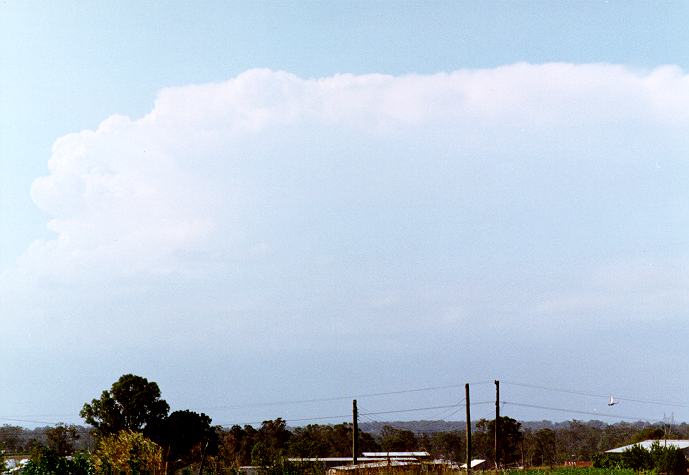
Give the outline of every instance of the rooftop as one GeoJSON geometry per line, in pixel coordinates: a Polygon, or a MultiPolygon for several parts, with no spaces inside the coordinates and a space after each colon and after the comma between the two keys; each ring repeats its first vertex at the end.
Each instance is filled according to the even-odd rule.
{"type": "Polygon", "coordinates": [[[664,439],[656,440],[654,439],[644,440],[644,441],[612,449],[605,452],[608,453],[622,453],[626,450],[630,449],[635,446],[639,446],[645,449],[650,449],[653,445],[657,443],[662,446],[673,447],[680,448],[678,449],[683,450],[689,448],[689,440],[683,439],[664,439]]]}

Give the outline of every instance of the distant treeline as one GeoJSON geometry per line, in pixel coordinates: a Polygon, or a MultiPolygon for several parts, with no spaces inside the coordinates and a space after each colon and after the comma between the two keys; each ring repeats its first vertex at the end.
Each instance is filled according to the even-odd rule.
{"type": "MultiPolygon", "coordinates": [[[[501,420],[501,461],[505,464],[533,466],[557,465],[572,461],[589,460],[608,449],[648,439],[677,438],[689,438],[689,424],[666,426],[649,424],[644,422],[607,424],[601,421],[533,422],[519,422],[504,416],[501,420]]],[[[350,423],[331,425],[316,424],[299,427],[288,427],[285,421],[280,418],[264,422],[260,427],[249,426],[214,427],[213,447],[209,447],[209,464],[226,467],[238,467],[244,465],[271,465],[280,459],[291,457],[316,457],[351,456],[352,427],[350,423]]],[[[395,422],[360,424],[359,440],[361,451],[411,451],[426,450],[434,457],[463,462],[465,455],[464,421],[400,421],[395,422]]],[[[39,448],[69,441],[69,449],[60,448],[62,453],[94,450],[95,442],[91,427],[67,426],[71,432],[66,434],[63,426],[58,438],[54,436],[54,427],[24,428],[19,426],[5,425],[0,427],[0,446],[6,454],[31,452],[39,448]]],[[[473,450],[475,458],[495,459],[494,446],[494,421],[483,419],[473,424],[473,450]]]]}
{"type": "MultiPolygon", "coordinates": [[[[27,454],[37,447],[46,447],[53,443],[49,438],[54,427],[50,426],[39,427],[31,429],[20,426],[7,424],[0,426],[0,450],[4,451],[6,455],[17,454],[27,454]]],[[[73,451],[90,450],[94,447],[95,441],[91,434],[93,428],[81,426],[69,426],[73,431],[70,438],[70,443],[73,451]]]]}
{"type": "MultiPolygon", "coordinates": [[[[0,447],[5,455],[30,453],[30,460],[22,470],[22,475],[44,475],[48,473],[79,475],[123,473],[176,473],[190,470],[196,473],[234,473],[239,467],[248,465],[271,467],[276,474],[293,473],[290,458],[352,457],[353,424],[347,423],[330,425],[316,424],[290,428],[282,418],[264,421],[257,427],[250,425],[226,427],[214,426],[209,416],[186,409],[171,411],[157,384],[138,375],[124,374],[96,399],[84,403],[80,414],[88,427],[61,424],[33,429],[7,425],[0,427],[0,447]]],[[[610,468],[621,462],[614,458],[601,458],[600,454],[608,449],[647,439],[689,438],[689,424],[668,426],[650,425],[642,422],[607,424],[600,421],[555,423],[547,421],[522,423],[509,417],[502,417],[497,421],[490,419],[481,419],[472,424],[472,453],[474,458],[486,459],[491,467],[496,462],[502,466],[543,466],[579,461],[593,461],[610,468]],[[496,455],[495,432],[498,436],[498,451],[496,455]]],[[[461,462],[466,458],[466,439],[463,422],[433,421],[362,423],[358,428],[359,452],[428,451],[433,458],[461,462]]],[[[657,449],[647,453],[632,453],[633,458],[624,462],[629,467],[671,467],[677,454],[657,449]]],[[[682,454],[676,460],[685,461],[682,454]]]]}

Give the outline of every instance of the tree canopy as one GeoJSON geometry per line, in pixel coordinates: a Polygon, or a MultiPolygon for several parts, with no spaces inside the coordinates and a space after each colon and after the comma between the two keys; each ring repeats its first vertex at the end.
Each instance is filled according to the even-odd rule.
{"type": "Polygon", "coordinates": [[[99,399],[93,399],[91,403],[85,403],[80,413],[81,417],[89,424],[95,427],[96,433],[101,436],[117,433],[122,430],[140,431],[149,436],[154,435],[161,426],[167,416],[169,409],[168,403],[162,399],[159,387],[155,382],[149,382],[146,378],[130,374],[124,374],[112,386],[110,390],[104,390],[99,399]]]}
{"type": "Polygon", "coordinates": [[[163,466],[162,450],[160,446],[140,433],[129,430],[123,430],[115,434],[109,435],[101,438],[96,451],[93,455],[93,462],[96,473],[129,473],[133,474],[144,473],[155,473],[160,471],[163,466]]]}
{"type": "Polygon", "coordinates": [[[211,418],[205,414],[186,410],[172,412],[165,421],[160,437],[160,444],[167,448],[167,458],[172,468],[179,466],[183,467],[191,463],[195,451],[202,453],[206,450],[212,453],[217,453],[218,437],[215,431],[211,426],[211,418]]]}

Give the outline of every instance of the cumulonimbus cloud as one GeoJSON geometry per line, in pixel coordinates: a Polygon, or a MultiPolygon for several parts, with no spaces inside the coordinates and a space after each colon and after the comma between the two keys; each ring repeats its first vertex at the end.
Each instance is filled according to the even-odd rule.
{"type": "MultiPolygon", "coordinates": [[[[309,177],[333,160],[342,172],[340,179],[324,173],[331,181],[320,189],[346,194],[359,165],[343,163],[352,142],[371,143],[380,155],[393,155],[404,146],[426,152],[401,164],[397,170],[387,164],[382,173],[392,173],[385,185],[397,187],[389,192],[414,193],[405,185],[413,181],[414,160],[426,163],[420,167],[436,167],[438,149],[451,151],[444,161],[468,162],[487,159],[454,152],[470,149],[479,150],[500,146],[519,148],[524,140],[552,140],[552,136],[576,138],[600,127],[623,128],[627,124],[687,132],[689,121],[689,76],[673,66],[647,71],[637,71],[618,65],[553,63],[540,65],[518,64],[483,70],[466,70],[428,75],[339,75],[309,80],[281,71],[252,70],[223,82],[162,89],[151,112],[138,120],[113,115],[96,128],[58,138],[48,165],[51,173],[34,181],[31,193],[36,205],[51,218],[48,225],[55,238],[33,243],[19,262],[26,274],[75,274],[90,269],[127,269],[131,272],[174,272],[190,262],[189,256],[217,249],[271,249],[270,237],[259,234],[272,226],[267,215],[262,227],[252,214],[266,193],[274,193],[283,186],[303,194],[309,177]],[[271,166],[283,175],[270,177],[271,166]],[[279,144],[275,150],[265,144],[271,141],[279,144]],[[303,148],[309,156],[299,158],[303,148]]],[[[306,201],[319,201],[315,190],[306,201]]]]}

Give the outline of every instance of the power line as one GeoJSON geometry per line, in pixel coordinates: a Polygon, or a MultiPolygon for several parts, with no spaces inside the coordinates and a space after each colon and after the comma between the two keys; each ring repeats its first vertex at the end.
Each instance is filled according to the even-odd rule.
{"type": "MultiPolygon", "coordinates": [[[[366,393],[342,396],[335,396],[319,398],[287,400],[261,402],[240,404],[211,406],[198,407],[197,410],[233,409],[287,405],[316,403],[321,402],[328,402],[344,400],[370,398],[430,391],[462,388],[464,384],[450,384],[443,385],[414,388],[383,392],[366,393]]],[[[20,418],[24,416],[18,416],[16,417],[0,417],[1,420],[20,422],[50,424],[54,425],[60,422],[50,422],[39,420],[20,418]]],[[[26,416],[50,417],[52,418],[63,417],[74,417],[76,414],[38,414],[26,416]]],[[[469,384],[476,385],[488,384],[492,381],[477,381],[469,384]]]]}
{"type": "Polygon", "coordinates": [[[620,419],[648,421],[647,418],[602,413],[572,409],[561,408],[514,402],[508,401],[504,401],[504,405],[511,405],[520,407],[531,408],[560,412],[576,414],[591,415],[600,417],[615,418],[620,419]]]}
{"type": "MultiPolygon", "coordinates": [[[[426,434],[428,431],[418,427],[411,429],[407,427],[395,425],[389,421],[384,421],[375,419],[369,416],[371,415],[404,412],[408,412],[426,410],[444,409],[440,416],[435,420],[445,420],[448,416],[457,412],[464,407],[462,405],[464,398],[451,405],[435,406],[428,408],[422,408],[388,411],[375,411],[377,412],[363,410],[365,411],[359,414],[366,422],[375,425],[389,426],[397,430],[410,431],[414,432],[416,434],[426,434]],[[452,410],[448,415],[448,408],[452,410]]],[[[429,428],[435,422],[432,420],[428,420],[424,421],[416,421],[417,426],[419,422],[425,422],[429,428]]]]}
{"type": "MultiPolygon", "coordinates": [[[[454,408],[457,408],[461,402],[450,405],[444,405],[432,406],[413,408],[393,410],[368,412],[360,412],[359,416],[366,416],[401,413],[417,412],[431,410],[454,408]]],[[[300,422],[317,420],[338,419],[343,419],[351,417],[351,414],[346,414],[342,415],[323,416],[283,419],[288,423],[300,422]]],[[[232,425],[257,425],[263,422],[243,422],[234,424],[232,425]]],[[[494,401],[481,401],[479,402],[473,402],[472,405],[492,404],[494,401]]],[[[231,424],[221,424],[227,426],[231,424]]]]}
{"type": "MultiPolygon", "coordinates": [[[[371,415],[390,414],[395,413],[416,412],[426,410],[444,409],[451,408],[457,408],[459,404],[432,406],[420,408],[409,409],[395,410],[386,411],[370,412],[364,415],[371,415]]],[[[472,402],[470,406],[488,404],[492,404],[494,401],[482,401],[480,402],[472,402]]]]}
{"type": "MultiPolygon", "coordinates": [[[[329,402],[342,400],[359,399],[386,396],[447,389],[454,389],[464,387],[463,383],[447,385],[433,386],[400,390],[384,392],[356,394],[344,396],[336,396],[319,398],[305,399],[288,400],[264,402],[228,405],[212,406],[199,408],[204,410],[219,409],[232,409],[258,407],[277,406],[281,405],[304,404],[322,402],[329,402]]],[[[472,384],[477,385],[486,384],[490,381],[480,381],[472,384]]]]}
{"type": "Polygon", "coordinates": [[[57,425],[61,424],[63,422],[51,422],[38,420],[26,419],[14,418],[0,417],[0,420],[4,421],[13,422],[20,422],[36,424],[57,425]]]}
{"type": "MultiPolygon", "coordinates": [[[[607,399],[610,395],[583,391],[560,388],[556,388],[525,383],[506,381],[501,381],[505,384],[543,390],[547,391],[564,393],[592,397],[607,399]]],[[[643,399],[638,399],[626,397],[615,396],[615,399],[622,401],[664,406],[678,407],[683,408],[689,408],[689,404],[685,404],[677,402],[643,399]]]]}

